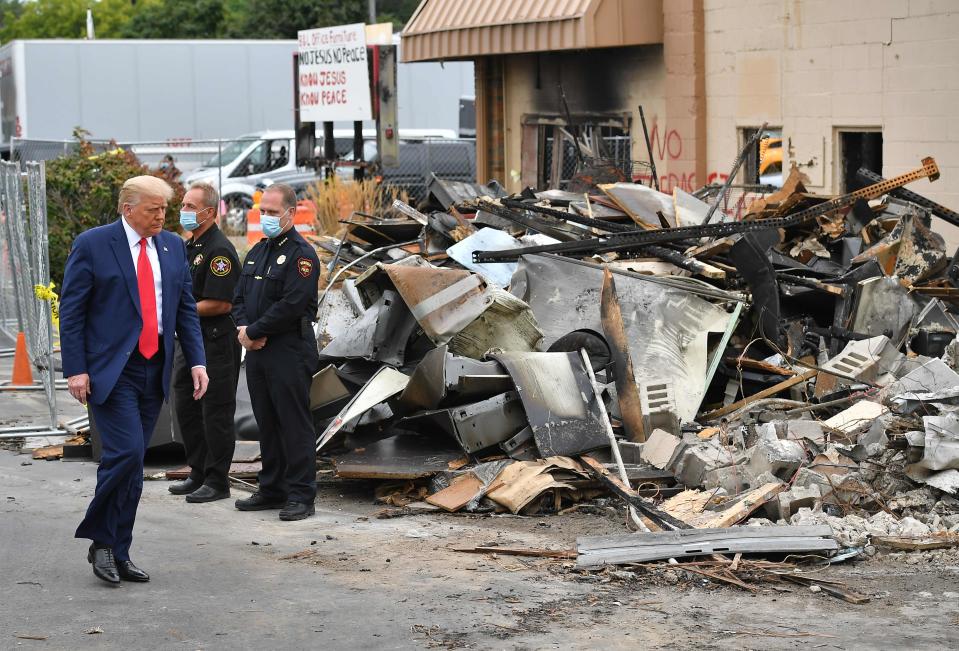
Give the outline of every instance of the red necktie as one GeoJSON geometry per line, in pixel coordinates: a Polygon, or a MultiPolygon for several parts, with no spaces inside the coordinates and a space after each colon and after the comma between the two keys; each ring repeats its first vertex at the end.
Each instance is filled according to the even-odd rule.
{"type": "Polygon", "coordinates": [[[146,360],[151,358],[158,352],[158,331],[156,297],[155,293],[153,271],[147,255],[147,241],[144,237],[140,239],[140,249],[137,266],[137,277],[143,325],[139,340],[139,351],[146,360]]]}

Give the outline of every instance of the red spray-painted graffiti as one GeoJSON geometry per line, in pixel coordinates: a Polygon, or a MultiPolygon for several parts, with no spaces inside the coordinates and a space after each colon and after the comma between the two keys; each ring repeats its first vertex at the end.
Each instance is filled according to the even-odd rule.
{"type": "MultiPolygon", "coordinates": [[[[652,151],[658,165],[668,161],[679,161],[683,152],[684,140],[678,130],[664,127],[661,133],[658,122],[658,116],[653,116],[650,132],[650,142],[652,151]]],[[[659,176],[660,190],[665,193],[672,193],[673,188],[677,187],[687,192],[692,192],[704,184],[697,182],[695,172],[676,172],[668,171],[669,167],[683,168],[683,163],[667,163],[664,170],[660,171],[659,176]]],[[[651,181],[651,173],[644,169],[634,172],[634,181],[649,185],[651,181]]],[[[721,183],[727,179],[728,175],[714,170],[707,177],[706,184],[721,183]]]]}

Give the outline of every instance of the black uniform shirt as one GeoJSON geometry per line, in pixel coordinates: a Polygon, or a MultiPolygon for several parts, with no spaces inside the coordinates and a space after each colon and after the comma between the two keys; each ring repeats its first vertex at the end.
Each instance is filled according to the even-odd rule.
{"type": "Polygon", "coordinates": [[[234,246],[218,227],[214,224],[198,238],[191,238],[186,244],[188,261],[191,267],[194,299],[198,300],[209,299],[232,302],[241,271],[237,253],[234,246]]]}
{"type": "Polygon", "coordinates": [[[277,238],[263,238],[247,254],[233,302],[233,316],[237,326],[247,326],[247,336],[256,339],[266,336],[302,331],[304,325],[313,321],[318,307],[318,286],[319,260],[315,249],[292,227],[277,238]]]}

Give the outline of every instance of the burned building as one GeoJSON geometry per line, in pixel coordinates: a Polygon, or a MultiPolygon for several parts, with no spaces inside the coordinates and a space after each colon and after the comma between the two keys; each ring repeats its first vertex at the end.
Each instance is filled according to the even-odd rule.
{"type": "MultiPolygon", "coordinates": [[[[953,206],[959,198],[959,175],[951,173],[959,156],[959,134],[952,113],[956,92],[949,80],[959,78],[959,16],[949,2],[750,2],[743,0],[573,0],[563,2],[424,0],[403,31],[404,61],[474,60],[476,68],[478,181],[498,179],[511,191],[565,187],[578,163],[572,137],[585,140],[596,157],[616,160],[637,180],[649,179],[648,156],[638,107],[642,104],[661,190],[690,192],[709,183],[722,182],[738,149],[765,122],[771,135],[767,160],[761,161],[758,145],[740,170],[736,184],[780,183],[793,164],[808,178],[807,190],[832,195],[857,188],[856,171],[863,166],[887,178],[913,168],[922,156],[933,155],[944,167],[943,181],[927,194],[941,203],[953,206]]],[[[939,222],[948,241],[959,242],[954,229],[939,222]]],[[[744,199],[736,209],[743,213],[749,202],[744,199]]]]}

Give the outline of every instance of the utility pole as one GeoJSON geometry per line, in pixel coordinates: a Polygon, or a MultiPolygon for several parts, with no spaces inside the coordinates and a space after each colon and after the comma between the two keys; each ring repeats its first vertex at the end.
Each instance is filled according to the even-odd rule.
{"type": "Polygon", "coordinates": [[[377,20],[376,0],[368,0],[369,24],[376,24],[377,20]]]}

